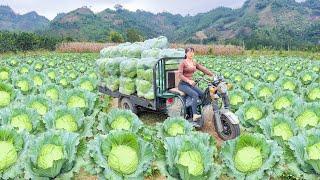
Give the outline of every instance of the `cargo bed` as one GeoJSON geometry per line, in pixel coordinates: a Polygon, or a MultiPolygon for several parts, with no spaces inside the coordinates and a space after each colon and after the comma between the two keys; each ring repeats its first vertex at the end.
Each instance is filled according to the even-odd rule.
{"type": "MultiPolygon", "coordinates": [[[[109,89],[103,84],[99,85],[99,92],[103,93],[115,98],[118,98],[121,103],[122,99],[126,99],[130,101],[131,105],[132,106],[145,108],[156,111],[161,111],[166,109],[166,100],[170,98],[175,97],[176,95],[169,92],[168,91],[169,87],[168,86],[167,72],[175,70],[178,68],[172,69],[172,65],[178,65],[183,58],[181,57],[175,57],[171,58],[169,57],[165,57],[167,58],[162,58],[157,61],[153,68],[153,85],[155,98],[152,100],[148,100],[144,98],[140,97],[135,93],[136,94],[129,95],[123,94],[118,91],[112,91],[109,89]],[[172,62],[172,60],[177,60],[177,62],[173,63],[172,62]],[[168,63],[168,61],[171,61],[171,63],[168,63]]],[[[119,105],[120,107],[120,102],[119,105]]]]}

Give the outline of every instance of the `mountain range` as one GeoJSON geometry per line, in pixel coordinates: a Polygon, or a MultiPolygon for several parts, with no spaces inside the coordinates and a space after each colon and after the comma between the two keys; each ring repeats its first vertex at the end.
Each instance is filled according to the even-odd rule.
{"type": "Polygon", "coordinates": [[[50,22],[46,17],[38,15],[37,13],[33,11],[22,15],[20,15],[14,12],[10,7],[6,6],[0,6],[0,30],[23,31],[34,31],[47,28],[50,23],[50,22]]]}
{"type": "Polygon", "coordinates": [[[70,12],[58,14],[54,19],[50,21],[44,17],[39,15],[35,12],[31,12],[23,15],[19,15],[13,12],[11,8],[7,6],[0,6],[0,30],[9,30],[32,31],[42,34],[52,34],[71,38],[78,41],[106,41],[110,31],[117,31],[125,35],[127,29],[134,29],[141,33],[145,38],[149,38],[161,35],[167,36],[171,42],[196,43],[209,43],[214,42],[231,43],[262,44],[266,46],[275,45],[283,46],[296,45],[300,43],[311,45],[320,44],[320,0],[307,0],[303,2],[297,2],[294,0],[247,0],[241,8],[235,9],[220,7],[214,9],[208,12],[202,13],[192,16],[184,16],[167,12],[159,13],[155,14],[141,10],[131,11],[121,8],[113,9],[105,9],[103,12],[95,13],[87,7],[82,7],[70,12]]]}

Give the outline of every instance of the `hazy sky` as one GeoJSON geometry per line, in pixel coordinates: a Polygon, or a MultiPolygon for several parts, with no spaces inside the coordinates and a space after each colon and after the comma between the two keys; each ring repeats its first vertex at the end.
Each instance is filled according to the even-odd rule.
{"type": "MultiPolygon", "coordinates": [[[[153,13],[167,11],[176,14],[178,13],[184,15],[188,14],[188,13],[192,15],[201,12],[206,12],[212,9],[220,6],[224,6],[234,8],[238,8],[242,5],[245,0],[0,0],[0,5],[9,5],[16,13],[23,14],[31,11],[35,11],[41,15],[45,16],[50,19],[53,19],[58,13],[71,11],[75,9],[83,6],[87,6],[95,12],[99,12],[107,8],[112,8],[116,4],[121,4],[127,9],[131,10],[142,9],[148,11],[155,12],[153,13]]],[[[304,1],[302,0],[296,0],[299,1],[304,1]]]]}

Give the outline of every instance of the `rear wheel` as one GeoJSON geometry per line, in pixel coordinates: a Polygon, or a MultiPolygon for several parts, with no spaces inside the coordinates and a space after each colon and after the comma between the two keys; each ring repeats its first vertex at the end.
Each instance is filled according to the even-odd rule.
{"type": "Polygon", "coordinates": [[[182,97],[178,96],[176,97],[175,97],[169,100],[167,100],[166,107],[168,116],[171,117],[185,117],[186,112],[185,107],[184,101],[183,101],[182,97]]]}
{"type": "MultiPolygon", "coordinates": [[[[239,124],[232,124],[230,120],[223,114],[222,114],[220,118],[223,129],[222,133],[217,131],[217,132],[218,136],[224,141],[233,139],[240,135],[240,128],[239,124]]],[[[217,130],[217,121],[218,120],[214,119],[214,124],[217,130]]]]}
{"type": "Polygon", "coordinates": [[[129,100],[131,99],[126,98],[122,98],[119,105],[120,108],[129,110],[136,114],[138,113],[137,107],[129,100]]]}

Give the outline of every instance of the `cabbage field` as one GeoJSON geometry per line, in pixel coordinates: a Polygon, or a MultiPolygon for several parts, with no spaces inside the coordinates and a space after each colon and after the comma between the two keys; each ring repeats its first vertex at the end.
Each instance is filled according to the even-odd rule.
{"type": "MultiPolygon", "coordinates": [[[[157,125],[152,125],[131,112],[111,107],[111,98],[98,93],[98,85],[101,80],[97,72],[96,61],[98,54],[79,54],[45,53],[32,55],[5,55],[0,58],[0,179],[87,179],[80,174],[90,174],[91,178],[119,180],[124,179],[178,179],[189,180],[222,179],[319,179],[320,175],[320,61],[296,57],[220,57],[200,56],[195,59],[215,72],[223,75],[232,86],[229,93],[232,109],[241,120],[241,136],[236,139],[226,142],[219,146],[213,136],[194,129],[190,123],[181,118],[156,119],[157,125]]],[[[205,84],[200,85],[205,89],[205,84]]]]}

